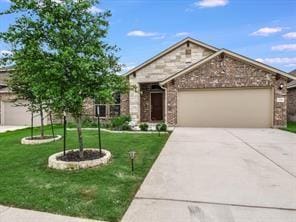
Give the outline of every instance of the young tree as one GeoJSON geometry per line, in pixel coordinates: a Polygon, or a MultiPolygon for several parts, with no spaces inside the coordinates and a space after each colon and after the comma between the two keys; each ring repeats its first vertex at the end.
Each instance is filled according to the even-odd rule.
{"type": "Polygon", "coordinates": [[[40,72],[33,75],[40,78],[38,82],[42,85],[46,85],[46,99],[51,110],[58,112],[65,111],[73,116],[77,124],[78,139],[80,151],[80,157],[83,158],[83,140],[81,128],[81,123],[83,112],[83,105],[86,98],[99,98],[106,101],[111,100],[113,92],[122,92],[128,88],[127,82],[115,73],[120,72],[120,65],[118,65],[118,58],[115,54],[118,50],[116,46],[111,46],[106,40],[109,24],[107,20],[112,14],[108,11],[93,14],[91,9],[99,2],[96,0],[32,0],[11,0],[12,6],[6,13],[25,12],[17,22],[14,32],[20,33],[27,28],[28,23],[33,28],[30,31],[39,44],[39,49],[43,51],[45,64],[50,68],[40,76],[40,72]]]}
{"type": "Polygon", "coordinates": [[[13,65],[13,70],[10,74],[8,84],[17,97],[17,105],[26,106],[31,112],[40,114],[40,132],[41,138],[44,138],[44,121],[45,117],[44,112],[49,110],[46,103],[44,86],[40,80],[40,79],[46,71],[46,64],[44,58],[46,55],[38,42],[42,37],[35,34],[39,27],[35,26],[39,23],[34,23],[23,17],[17,21],[16,24],[12,25],[6,33],[0,33],[0,38],[6,42],[13,45],[12,52],[1,57],[2,65],[13,65]],[[23,100],[28,101],[25,103],[19,102],[23,100]]]}

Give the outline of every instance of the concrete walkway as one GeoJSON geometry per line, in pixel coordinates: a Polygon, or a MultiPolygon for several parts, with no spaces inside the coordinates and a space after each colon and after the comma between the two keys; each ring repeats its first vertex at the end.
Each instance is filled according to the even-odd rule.
{"type": "Polygon", "coordinates": [[[9,131],[13,131],[26,128],[29,126],[2,126],[1,124],[0,129],[0,133],[8,132],[9,131]]]}
{"type": "Polygon", "coordinates": [[[3,206],[0,205],[0,222],[97,222],[99,221],[84,219],[71,217],[58,215],[47,213],[29,210],[14,208],[3,206]]]}
{"type": "Polygon", "coordinates": [[[128,210],[122,220],[124,222],[208,222],[296,222],[296,134],[274,129],[226,129],[196,128],[176,128],[145,180],[128,210]]]}

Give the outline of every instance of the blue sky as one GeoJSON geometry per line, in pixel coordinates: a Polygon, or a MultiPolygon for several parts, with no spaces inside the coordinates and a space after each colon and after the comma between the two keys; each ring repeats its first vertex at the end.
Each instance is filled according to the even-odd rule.
{"type": "MultiPolygon", "coordinates": [[[[162,50],[188,36],[192,37],[204,42],[220,48],[226,48],[241,54],[268,64],[286,71],[290,71],[296,68],[296,0],[103,0],[92,11],[97,11],[109,9],[113,14],[110,20],[110,31],[108,39],[109,42],[116,45],[121,48],[120,54],[121,62],[125,64],[127,69],[134,67],[162,50]]],[[[0,17],[0,30],[4,31],[13,20],[11,16],[0,17]]],[[[9,6],[9,0],[0,0],[0,12],[9,6]]],[[[9,49],[8,47],[0,43],[0,51],[9,49]]]]}

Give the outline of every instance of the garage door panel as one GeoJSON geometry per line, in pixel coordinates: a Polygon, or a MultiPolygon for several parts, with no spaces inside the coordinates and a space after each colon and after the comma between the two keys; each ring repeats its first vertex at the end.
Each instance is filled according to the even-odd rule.
{"type": "Polygon", "coordinates": [[[241,90],[233,89],[219,89],[215,90],[198,90],[178,91],[178,126],[211,127],[271,127],[272,123],[272,89],[239,89],[241,90]]]}
{"type": "Polygon", "coordinates": [[[30,112],[27,111],[27,107],[18,105],[18,106],[11,102],[3,102],[2,105],[2,124],[5,125],[30,125],[30,120],[31,116],[30,112]]]}
{"type": "MultiPolygon", "coordinates": [[[[29,126],[31,123],[31,113],[27,108],[29,107],[18,105],[12,102],[2,102],[1,105],[1,125],[29,126]]],[[[34,122],[35,127],[40,125],[40,115],[39,117],[37,112],[35,115],[34,122]]],[[[26,104],[26,102],[24,101],[19,101],[18,104],[26,104]]],[[[45,125],[47,123],[46,118],[44,121],[45,125]]],[[[44,113],[45,117],[48,114],[44,113]]]]}

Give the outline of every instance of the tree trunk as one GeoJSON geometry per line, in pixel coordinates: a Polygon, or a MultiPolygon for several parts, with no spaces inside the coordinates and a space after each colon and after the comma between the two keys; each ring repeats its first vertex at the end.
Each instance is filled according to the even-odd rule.
{"type": "Polygon", "coordinates": [[[74,118],[76,119],[77,129],[78,136],[79,150],[79,154],[80,158],[83,158],[83,142],[82,131],[81,127],[82,129],[82,125],[81,121],[82,123],[81,117],[76,117],[78,118],[74,118]]]}
{"type": "Polygon", "coordinates": [[[42,105],[40,107],[40,124],[41,122],[40,128],[41,134],[41,138],[44,138],[44,115],[42,105]]]}

